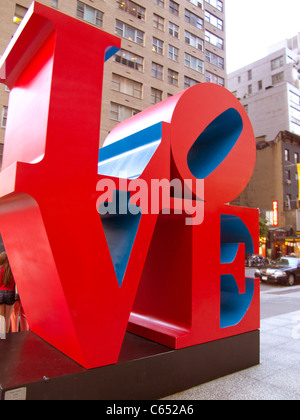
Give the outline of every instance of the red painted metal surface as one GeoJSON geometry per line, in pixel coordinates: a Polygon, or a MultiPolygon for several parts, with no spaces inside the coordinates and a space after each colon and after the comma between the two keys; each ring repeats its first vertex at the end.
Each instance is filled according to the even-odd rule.
{"type": "MultiPolygon", "coordinates": [[[[258,243],[258,211],[225,205],[244,189],[250,179],[255,163],[255,140],[247,114],[237,100],[225,89],[212,85],[198,85],[167,100],[121,124],[110,134],[105,146],[162,122],[162,139],[155,153],[139,178],[149,185],[152,179],[169,179],[192,180],[195,184],[200,177],[204,178],[204,195],[193,188],[193,202],[204,199],[204,222],[198,225],[187,226],[183,215],[146,214],[143,208],[121,285],[118,281],[104,227],[96,207],[98,181],[110,177],[97,174],[104,56],[110,48],[120,48],[120,40],[93,27],[34,2],[1,60],[0,80],[11,89],[2,171],[0,175],[0,228],[31,330],[87,369],[117,363],[129,319],[129,330],[174,348],[186,347],[259,329],[259,282],[255,280],[247,292],[244,271],[245,246],[257,253],[258,243]]],[[[171,208],[176,208],[183,203],[172,197],[171,208]]]]}

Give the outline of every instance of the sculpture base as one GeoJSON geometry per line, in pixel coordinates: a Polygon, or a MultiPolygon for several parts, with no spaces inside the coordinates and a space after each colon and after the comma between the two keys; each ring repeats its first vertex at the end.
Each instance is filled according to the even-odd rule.
{"type": "Polygon", "coordinates": [[[174,350],[129,333],[126,334],[118,364],[90,370],[83,368],[32,333],[7,334],[7,340],[0,340],[0,400],[16,399],[39,400],[150,400],[162,398],[218,378],[260,364],[260,334],[258,330],[245,334],[180,350],[174,350]]]}

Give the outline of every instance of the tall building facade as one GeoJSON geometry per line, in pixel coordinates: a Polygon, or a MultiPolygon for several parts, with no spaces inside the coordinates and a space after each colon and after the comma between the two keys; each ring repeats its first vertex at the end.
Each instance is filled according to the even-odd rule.
{"type": "Polygon", "coordinates": [[[232,204],[259,209],[261,218],[267,220],[269,227],[269,231],[266,237],[261,239],[264,255],[274,260],[281,255],[295,254],[300,258],[300,224],[299,191],[299,180],[298,165],[300,162],[300,136],[287,131],[280,131],[274,139],[270,141],[266,141],[261,138],[257,138],[257,156],[255,169],[252,177],[247,187],[243,192],[232,204]]]}
{"type": "Polygon", "coordinates": [[[235,200],[234,204],[248,207],[259,208],[261,218],[267,220],[269,228],[267,236],[261,239],[262,243],[262,252],[270,258],[275,259],[281,255],[295,254],[300,257],[300,228],[299,175],[297,166],[300,162],[300,33],[294,37],[283,41],[270,48],[269,54],[265,57],[228,75],[227,84],[228,88],[241,102],[247,111],[253,127],[257,141],[257,155],[256,166],[252,177],[247,187],[240,196],[235,200]]]}
{"type": "Polygon", "coordinates": [[[253,126],[256,138],[266,136],[266,141],[272,141],[277,135],[281,131],[285,130],[300,136],[300,86],[299,81],[300,77],[299,72],[300,67],[299,63],[300,55],[300,32],[296,37],[283,41],[271,48],[269,55],[264,58],[246,66],[228,75],[227,84],[230,91],[234,93],[244,106],[248,113],[253,126]]]}
{"type": "MultiPolygon", "coordinates": [[[[100,147],[106,137],[116,124],[157,103],[197,83],[210,82],[225,86],[226,73],[225,52],[225,0],[112,0],[39,0],[39,2],[97,27],[122,38],[122,49],[105,64],[105,70],[103,88],[103,99],[101,120],[100,147]]],[[[33,0],[0,0],[0,56],[4,52],[6,47],[33,0]]],[[[2,154],[7,116],[9,109],[9,90],[0,84],[0,115],[1,119],[0,136],[0,153],[2,154]]]]}

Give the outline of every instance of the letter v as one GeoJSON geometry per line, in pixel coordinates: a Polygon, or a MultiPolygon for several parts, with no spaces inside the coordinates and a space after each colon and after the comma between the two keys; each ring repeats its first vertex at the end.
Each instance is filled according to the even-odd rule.
{"type": "Polygon", "coordinates": [[[141,212],[134,212],[138,214],[130,211],[130,206],[129,202],[130,194],[123,191],[117,191],[115,190],[113,194],[113,201],[112,208],[118,209],[117,203],[121,200],[126,201],[126,205],[128,209],[127,214],[121,214],[118,211],[114,214],[102,214],[101,219],[107,242],[117,278],[119,286],[121,287],[132,250],[139,226],[141,218],[141,212]]]}

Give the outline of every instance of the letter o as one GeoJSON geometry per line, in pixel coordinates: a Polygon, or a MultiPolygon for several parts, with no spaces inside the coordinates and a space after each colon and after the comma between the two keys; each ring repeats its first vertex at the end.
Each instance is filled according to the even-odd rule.
{"type": "Polygon", "coordinates": [[[240,102],[227,90],[217,85],[205,83],[197,85],[187,90],[180,98],[174,110],[171,122],[171,145],[173,161],[172,172],[172,177],[179,177],[183,179],[205,179],[204,197],[197,197],[205,201],[216,204],[224,204],[233,201],[246,187],[252,175],[255,166],[256,154],[256,143],[251,123],[247,114],[240,102]]]}

